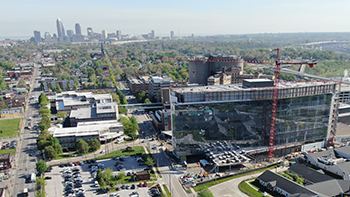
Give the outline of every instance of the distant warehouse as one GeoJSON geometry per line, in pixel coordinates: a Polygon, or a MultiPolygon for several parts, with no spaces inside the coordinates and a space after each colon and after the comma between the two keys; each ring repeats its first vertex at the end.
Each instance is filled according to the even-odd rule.
{"type": "MultiPolygon", "coordinates": [[[[233,85],[201,86],[178,88],[172,88],[171,95],[173,101],[172,105],[173,135],[173,146],[174,152],[178,157],[204,154],[204,147],[211,143],[226,142],[242,148],[251,149],[268,148],[273,88],[273,81],[266,79],[250,79],[244,80],[243,85],[233,85]]],[[[335,128],[331,126],[333,115],[335,94],[337,83],[328,81],[326,82],[285,82],[281,81],[278,85],[279,93],[275,139],[275,143],[276,147],[295,147],[280,152],[275,150],[275,154],[286,154],[289,152],[293,152],[303,144],[317,142],[323,142],[329,139],[330,133],[335,128]]]]}

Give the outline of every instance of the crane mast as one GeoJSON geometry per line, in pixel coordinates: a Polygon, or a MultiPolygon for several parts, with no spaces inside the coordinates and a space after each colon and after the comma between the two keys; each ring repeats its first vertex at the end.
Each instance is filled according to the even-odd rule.
{"type": "Polygon", "coordinates": [[[317,64],[317,61],[309,62],[299,62],[295,63],[289,62],[280,62],[280,59],[279,48],[278,48],[274,50],[277,51],[277,57],[275,62],[274,79],[273,93],[272,100],[272,105],[271,118],[270,125],[269,142],[268,155],[269,159],[272,159],[274,155],[274,148],[275,135],[276,125],[277,111],[277,107],[279,95],[279,89],[278,85],[280,80],[280,69],[281,65],[298,65],[307,64],[311,67],[312,67],[317,64]]]}

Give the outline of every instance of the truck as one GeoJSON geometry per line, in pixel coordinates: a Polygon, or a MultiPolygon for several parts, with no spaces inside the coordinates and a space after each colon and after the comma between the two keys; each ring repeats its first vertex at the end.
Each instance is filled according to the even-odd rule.
{"type": "Polygon", "coordinates": [[[28,188],[24,188],[23,192],[23,196],[26,197],[28,196],[28,188]]]}
{"type": "Polygon", "coordinates": [[[36,174],[34,173],[32,173],[30,179],[31,177],[31,182],[36,182],[36,174]]]}

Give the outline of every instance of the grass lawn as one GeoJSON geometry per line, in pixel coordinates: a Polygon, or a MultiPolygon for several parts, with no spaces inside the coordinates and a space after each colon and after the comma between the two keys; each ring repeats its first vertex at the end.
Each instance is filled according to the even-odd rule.
{"type": "Polygon", "coordinates": [[[3,149],[5,150],[0,150],[0,155],[8,153],[11,153],[11,155],[15,155],[16,149],[3,149]]]}
{"type": "Polygon", "coordinates": [[[136,151],[130,152],[123,152],[127,149],[125,148],[121,149],[108,154],[97,157],[96,160],[107,159],[114,157],[127,156],[134,155],[138,153],[140,153],[144,154],[145,152],[143,146],[136,146],[131,148],[136,151]]]}
{"type": "Polygon", "coordinates": [[[165,190],[167,196],[170,197],[171,197],[171,194],[169,190],[165,184],[163,184],[163,186],[165,190]]]}
{"type": "Polygon", "coordinates": [[[0,138],[15,136],[19,135],[18,134],[19,126],[21,119],[22,118],[18,118],[16,119],[12,119],[0,120],[0,130],[3,132],[0,132],[0,138]]]}
{"type": "MultiPolygon", "coordinates": [[[[276,192],[272,192],[265,187],[260,184],[259,181],[255,180],[254,180],[250,182],[249,182],[252,186],[258,189],[259,191],[266,192],[272,196],[277,197],[283,197],[283,196],[276,192]]],[[[251,188],[251,189],[255,189],[253,188],[247,184],[247,186],[251,188]]],[[[263,193],[258,192],[261,194],[263,193]]],[[[243,192],[242,189],[241,191],[243,192]]],[[[262,196],[264,195],[259,195],[262,196]]]]}
{"type": "Polygon", "coordinates": [[[242,181],[239,185],[239,189],[244,193],[251,197],[263,197],[264,195],[263,193],[259,192],[253,188],[244,181],[242,181]]]}
{"type": "Polygon", "coordinates": [[[218,180],[214,180],[210,182],[205,183],[194,187],[193,189],[197,192],[210,187],[215,185],[218,184],[234,179],[239,177],[244,176],[251,174],[256,174],[254,173],[262,172],[269,169],[276,169],[274,168],[278,165],[275,165],[268,168],[261,169],[256,171],[245,173],[238,175],[225,178],[218,180]]]}

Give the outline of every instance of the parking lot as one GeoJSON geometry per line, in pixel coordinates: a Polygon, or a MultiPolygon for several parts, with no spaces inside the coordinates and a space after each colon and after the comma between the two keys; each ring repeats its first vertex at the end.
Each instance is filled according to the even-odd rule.
{"type": "MultiPolygon", "coordinates": [[[[86,163],[82,165],[74,166],[75,167],[69,166],[61,167],[57,166],[53,167],[52,171],[45,174],[45,177],[49,176],[53,178],[46,181],[47,185],[45,189],[49,197],[50,196],[65,196],[66,185],[65,184],[64,171],[71,171],[72,176],[74,177],[74,173],[73,169],[77,167],[80,171],[80,174],[82,182],[82,189],[84,189],[84,196],[88,197],[99,196],[108,196],[111,194],[98,194],[97,191],[98,187],[95,186],[95,181],[90,172],[91,168],[88,166],[103,164],[107,168],[112,168],[115,174],[119,172],[117,167],[115,166],[116,162],[123,163],[123,166],[125,173],[140,172],[148,166],[140,166],[134,157],[125,157],[124,161],[109,159],[104,160],[100,160],[95,163],[86,163]]],[[[122,190],[112,193],[118,193],[121,197],[125,196],[129,197],[132,192],[137,191],[141,197],[148,196],[148,187],[144,187],[140,188],[136,186],[136,189],[122,190]]],[[[121,187],[121,183],[114,187],[121,187]]],[[[80,188],[72,188],[76,190],[80,188]]],[[[71,184],[75,186],[75,183],[71,184]]],[[[138,183],[133,183],[136,185],[138,183]]],[[[73,177],[72,183],[74,179],[73,177]]]]}

